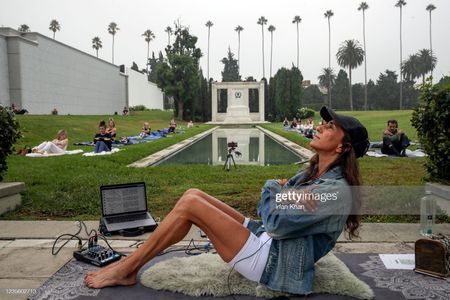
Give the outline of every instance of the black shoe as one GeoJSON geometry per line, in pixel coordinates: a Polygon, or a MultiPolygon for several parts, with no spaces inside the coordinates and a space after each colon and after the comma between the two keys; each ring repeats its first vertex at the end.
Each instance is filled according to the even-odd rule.
{"type": "Polygon", "coordinates": [[[401,157],[406,157],[406,149],[403,149],[400,154],[401,157]]]}

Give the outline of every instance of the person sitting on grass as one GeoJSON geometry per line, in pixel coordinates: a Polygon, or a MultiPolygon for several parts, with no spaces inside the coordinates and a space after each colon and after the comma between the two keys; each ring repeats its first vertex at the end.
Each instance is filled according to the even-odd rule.
{"type": "Polygon", "coordinates": [[[144,122],[144,124],[139,135],[140,138],[143,139],[150,135],[151,133],[151,128],[149,122],[144,122]]]}
{"type": "Polygon", "coordinates": [[[129,110],[125,105],[124,109],[123,107],[122,116],[128,116],[129,114],[129,110]]]}
{"type": "Polygon", "coordinates": [[[312,118],[308,118],[310,119],[307,119],[305,126],[304,124],[304,130],[303,130],[305,138],[311,139],[313,138],[314,130],[314,123],[312,118]]]}
{"type": "Polygon", "coordinates": [[[187,124],[187,128],[193,128],[194,125],[192,120],[190,120],[187,124]]]}
{"type": "Polygon", "coordinates": [[[398,123],[395,119],[387,121],[387,127],[383,134],[383,144],[381,150],[382,154],[393,155],[402,157],[406,156],[406,149],[410,144],[409,140],[405,133],[401,132],[403,131],[398,128],[398,123]]]}
{"type": "Polygon", "coordinates": [[[113,119],[111,117],[108,122],[108,126],[106,130],[106,133],[108,133],[111,135],[111,139],[114,143],[114,141],[116,137],[116,133],[117,131],[115,123],[113,119]]]}
{"type": "Polygon", "coordinates": [[[68,136],[66,131],[64,130],[59,130],[57,134],[57,138],[52,141],[46,141],[37,146],[32,149],[32,153],[48,154],[52,154],[63,153],[66,151],[68,143],[68,136]]]}
{"type": "Polygon", "coordinates": [[[287,117],[285,117],[283,121],[283,127],[285,127],[289,126],[289,122],[287,117]]]}
{"type": "Polygon", "coordinates": [[[294,117],[292,122],[291,123],[290,128],[292,129],[296,129],[298,124],[297,118],[295,117],[294,117]]]}
{"type": "Polygon", "coordinates": [[[345,227],[350,237],[358,236],[361,201],[357,190],[350,187],[361,185],[361,181],[357,159],[365,154],[369,145],[367,129],[354,117],[339,115],[327,107],[323,107],[320,112],[326,123],[317,127],[317,133],[309,145],[317,152],[311,159],[308,170],[299,172],[290,179],[269,179],[263,187],[257,211],[261,221],[251,220],[218,199],[198,189],[190,189],[186,191],[148,239],[130,255],[100,270],[87,272],[83,281],[89,288],[101,288],[109,286],[136,284],[139,269],[145,264],[167,248],[183,239],[194,224],[207,234],[219,256],[234,269],[248,279],[262,284],[273,290],[294,294],[309,294],[313,290],[315,262],[332,250],[345,227]],[[298,206],[290,206],[297,201],[298,206]],[[297,196],[288,196],[294,192],[297,196]]]}
{"type": "Polygon", "coordinates": [[[94,151],[95,153],[99,153],[104,151],[108,152],[111,151],[112,147],[112,141],[111,134],[107,133],[106,130],[106,126],[105,121],[101,121],[99,124],[99,133],[97,133],[94,137],[95,150],[94,151]]]}
{"type": "Polygon", "coordinates": [[[169,133],[174,133],[177,126],[176,122],[175,122],[174,118],[172,118],[169,124],[169,133]]]}

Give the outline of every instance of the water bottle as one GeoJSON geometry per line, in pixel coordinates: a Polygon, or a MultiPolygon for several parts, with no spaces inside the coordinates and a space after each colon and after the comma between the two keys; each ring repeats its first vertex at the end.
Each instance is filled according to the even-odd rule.
{"type": "Polygon", "coordinates": [[[425,196],[421,198],[421,213],[420,217],[421,221],[420,233],[425,236],[431,236],[433,232],[433,227],[435,220],[436,201],[435,200],[430,191],[426,191],[425,196]]]}

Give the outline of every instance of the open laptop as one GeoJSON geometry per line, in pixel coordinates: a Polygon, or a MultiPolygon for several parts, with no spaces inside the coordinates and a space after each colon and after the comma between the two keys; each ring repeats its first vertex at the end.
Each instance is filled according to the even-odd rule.
{"type": "Polygon", "coordinates": [[[101,196],[102,217],[101,222],[106,228],[106,232],[113,233],[136,229],[142,231],[153,231],[157,225],[153,218],[148,211],[146,195],[146,187],[144,182],[140,182],[136,183],[132,183],[112,185],[100,186],[101,196]]]}

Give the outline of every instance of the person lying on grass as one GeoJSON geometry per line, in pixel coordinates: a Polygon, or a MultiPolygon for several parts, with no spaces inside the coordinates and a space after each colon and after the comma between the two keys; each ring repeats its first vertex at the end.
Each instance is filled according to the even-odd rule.
{"type": "Polygon", "coordinates": [[[111,134],[106,132],[106,126],[105,121],[101,121],[99,124],[99,133],[97,133],[94,137],[95,150],[94,151],[95,153],[99,153],[104,151],[108,152],[111,151],[112,147],[112,141],[111,134]]]}
{"type": "Polygon", "coordinates": [[[32,149],[32,153],[49,154],[51,154],[62,153],[66,151],[68,143],[68,136],[66,131],[64,130],[59,130],[57,134],[57,138],[51,141],[45,141],[32,149]]]}
{"type": "Polygon", "coordinates": [[[133,253],[117,262],[97,271],[86,272],[84,282],[88,287],[97,288],[119,285],[136,285],[138,271],[145,264],[165,249],[183,239],[194,224],[208,235],[220,257],[238,272],[248,279],[263,284],[273,290],[296,294],[308,294],[312,292],[314,275],[314,263],[330,251],[345,227],[351,238],[357,236],[360,223],[359,209],[361,202],[357,190],[350,188],[361,184],[357,159],[365,154],[369,146],[367,129],[354,117],[338,115],[328,107],[323,107],[320,113],[326,124],[317,126],[317,132],[310,144],[317,153],[311,158],[309,168],[298,173],[289,180],[275,179],[268,180],[263,187],[260,201],[257,208],[260,221],[250,220],[231,207],[212,196],[198,189],[187,190],[149,238],[133,253]]]}

